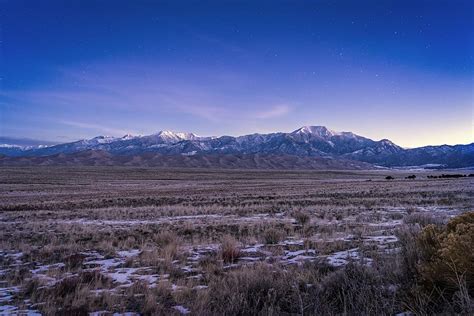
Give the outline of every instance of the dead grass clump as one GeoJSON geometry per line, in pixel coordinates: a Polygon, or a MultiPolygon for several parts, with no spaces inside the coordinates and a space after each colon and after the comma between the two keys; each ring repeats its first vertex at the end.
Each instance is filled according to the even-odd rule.
{"type": "Polygon", "coordinates": [[[151,247],[145,247],[138,257],[138,264],[142,266],[146,266],[151,267],[160,273],[168,273],[175,272],[176,268],[173,264],[174,258],[178,255],[178,250],[177,245],[171,244],[162,249],[151,247]]]}
{"type": "Polygon", "coordinates": [[[309,213],[299,210],[297,211],[292,212],[292,216],[296,221],[298,224],[304,226],[309,223],[310,219],[309,213]]]}
{"type": "Polygon", "coordinates": [[[196,309],[202,308],[202,310],[196,310],[196,314],[225,315],[264,315],[295,314],[301,312],[298,298],[296,294],[296,290],[291,279],[290,275],[277,268],[259,264],[258,266],[244,268],[240,270],[230,272],[221,278],[215,278],[210,284],[206,296],[201,297],[203,300],[196,309]]]}
{"type": "Polygon", "coordinates": [[[65,258],[65,261],[66,269],[70,270],[74,270],[79,268],[82,267],[85,257],[85,255],[79,253],[75,253],[65,258]]]}
{"type": "Polygon", "coordinates": [[[164,231],[156,234],[153,237],[154,242],[160,247],[163,247],[170,244],[174,243],[178,243],[178,237],[175,233],[168,231],[164,231]]]}
{"type": "Polygon", "coordinates": [[[54,287],[54,295],[59,298],[59,297],[63,297],[63,298],[69,294],[74,293],[78,287],[80,283],[80,278],[78,277],[72,277],[68,278],[65,278],[54,287]]]}
{"type": "Polygon", "coordinates": [[[100,270],[95,269],[97,270],[87,271],[82,271],[79,275],[80,283],[87,284],[92,288],[94,289],[103,288],[107,288],[111,286],[112,280],[108,277],[100,272],[100,270]]]}
{"type": "Polygon", "coordinates": [[[416,212],[418,213],[412,213],[404,217],[403,220],[406,224],[410,224],[412,225],[417,224],[423,227],[433,224],[439,226],[443,224],[443,219],[439,217],[426,213],[420,213],[416,212]]]}
{"type": "MultiPolygon", "coordinates": [[[[180,239],[173,233],[167,231],[160,233],[153,236],[153,243],[147,243],[142,246],[142,250],[139,256],[139,263],[142,265],[154,267],[162,272],[170,272],[173,268],[173,261],[179,257],[180,253],[180,239]]],[[[129,264],[133,264],[133,260],[132,262],[129,264]]]]}
{"type": "Polygon", "coordinates": [[[420,227],[416,226],[409,226],[405,225],[397,230],[395,232],[400,244],[400,253],[399,258],[401,270],[400,273],[402,277],[401,279],[402,285],[408,287],[413,281],[417,274],[417,265],[420,259],[420,253],[418,249],[418,246],[416,241],[420,232],[420,227]]]}
{"type": "Polygon", "coordinates": [[[100,252],[107,258],[112,258],[116,257],[116,249],[114,246],[112,241],[110,240],[104,240],[100,242],[97,247],[100,252]]]}
{"type": "Polygon", "coordinates": [[[143,266],[148,266],[155,267],[160,265],[163,261],[163,260],[160,256],[160,250],[157,248],[150,247],[146,247],[144,248],[143,248],[138,257],[139,261],[139,264],[143,266]]]}
{"type": "Polygon", "coordinates": [[[225,236],[222,241],[220,249],[220,254],[221,258],[224,262],[225,263],[233,263],[238,260],[241,254],[240,249],[239,243],[232,237],[230,236],[225,236]]]}
{"type": "Polygon", "coordinates": [[[209,281],[209,279],[222,274],[223,270],[222,269],[222,262],[218,260],[215,255],[209,255],[204,257],[199,260],[199,265],[204,273],[204,281],[209,281]]]}
{"type": "Polygon", "coordinates": [[[181,242],[178,236],[171,232],[163,232],[156,235],[154,239],[160,249],[160,257],[164,259],[167,262],[171,262],[177,258],[179,251],[179,246],[181,242]]]}
{"type": "Polygon", "coordinates": [[[408,215],[410,215],[418,211],[418,208],[413,206],[410,206],[406,208],[406,211],[408,215]]]}
{"type": "MultiPolygon", "coordinates": [[[[126,310],[131,310],[136,311],[141,309],[141,307],[145,306],[144,302],[145,300],[145,296],[149,293],[150,289],[146,283],[142,281],[138,281],[133,283],[130,287],[126,288],[126,290],[124,294],[123,301],[122,305],[124,306],[126,310]]],[[[151,304],[147,304],[148,309],[152,309],[151,304]]]]}
{"type": "Polygon", "coordinates": [[[62,280],[51,288],[43,288],[32,285],[36,294],[32,296],[39,304],[40,311],[47,315],[54,315],[58,313],[66,315],[86,315],[90,312],[95,309],[98,300],[92,296],[91,291],[93,287],[91,284],[82,282],[81,277],[70,277],[62,280]]]}
{"type": "Polygon", "coordinates": [[[392,314],[395,312],[393,304],[394,300],[394,295],[388,291],[375,271],[363,266],[356,264],[349,264],[344,269],[328,274],[322,281],[320,295],[319,314],[334,314],[357,315],[383,315],[392,314]]]}
{"type": "Polygon", "coordinates": [[[276,244],[281,241],[284,237],[284,233],[279,230],[275,228],[267,228],[263,233],[263,239],[266,244],[276,244]]]}
{"type": "Polygon", "coordinates": [[[64,261],[68,257],[78,252],[78,250],[75,244],[70,244],[66,243],[62,244],[56,244],[56,240],[51,243],[46,245],[35,251],[30,252],[31,258],[46,263],[55,263],[64,261]]]}
{"type": "Polygon", "coordinates": [[[167,262],[172,262],[178,255],[179,246],[177,243],[173,242],[168,244],[161,249],[161,257],[167,262]]]}
{"type": "Polygon", "coordinates": [[[0,275],[0,285],[4,279],[5,279],[14,284],[22,283],[24,280],[31,276],[31,272],[29,268],[22,266],[20,266],[15,269],[7,274],[0,275]]]}

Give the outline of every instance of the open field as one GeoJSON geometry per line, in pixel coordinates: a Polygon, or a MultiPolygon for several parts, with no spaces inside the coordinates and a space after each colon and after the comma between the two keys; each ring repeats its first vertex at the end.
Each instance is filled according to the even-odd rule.
{"type": "MultiPolygon", "coordinates": [[[[12,168],[2,167],[0,174],[0,312],[36,312],[46,314],[109,314],[113,312],[134,312],[144,314],[355,314],[393,314],[409,311],[417,313],[435,311],[434,298],[411,292],[417,285],[407,249],[426,226],[442,227],[456,216],[474,210],[474,177],[433,179],[426,176],[442,173],[435,171],[268,171],[168,170],[116,167],[38,167],[12,168]],[[404,179],[411,174],[417,175],[415,180],[404,179]],[[385,180],[386,175],[394,176],[395,180],[385,180]]],[[[461,303],[445,302],[445,312],[467,311],[471,308],[469,284],[472,270],[465,275],[468,290],[461,303]]]]}

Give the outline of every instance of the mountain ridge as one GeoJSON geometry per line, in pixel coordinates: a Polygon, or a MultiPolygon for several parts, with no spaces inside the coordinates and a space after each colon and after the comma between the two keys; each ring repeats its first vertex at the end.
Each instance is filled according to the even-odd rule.
{"type": "Polygon", "coordinates": [[[176,168],[204,168],[227,169],[266,169],[270,170],[277,169],[300,170],[366,170],[375,168],[373,165],[357,161],[341,159],[337,159],[318,157],[303,157],[287,155],[232,154],[210,154],[204,155],[200,154],[190,155],[164,155],[157,153],[150,152],[134,155],[114,155],[102,150],[88,150],[69,154],[62,153],[48,156],[28,157],[0,157],[0,166],[26,167],[27,166],[118,166],[141,167],[176,168]]]}
{"type": "Polygon", "coordinates": [[[474,166],[474,143],[463,145],[453,145],[427,146],[407,149],[397,145],[388,139],[384,139],[377,141],[349,132],[338,132],[323,126],[303,126],[289,133],[279,132],[264,134],[257,133],[239,136],[217,136],[205,137],[187,132],[175,132],[164,130],[154,134],[141,136],[125,135],[121,137],[102,136],[66,143],[48,146],[26,147],[0,147],[0,154],[12,157],[36,157],[53,156],[59,154],[73,154],[90,150],[103,151],[115,156],[138,156],[148,153],[158,154],[162,157],[169,156],[192,156],[198,154],[202,156],[259,155],[267,157],[290,156],[312,158],[325,158],[356,161],[386,167],[428,165],[437,165],[452,168],[474,166]]]}

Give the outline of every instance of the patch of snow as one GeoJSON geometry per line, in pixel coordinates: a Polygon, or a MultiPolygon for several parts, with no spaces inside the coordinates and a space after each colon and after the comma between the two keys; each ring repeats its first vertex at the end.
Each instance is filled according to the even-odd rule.
{"type": "Polygon", "coordinates": [[[278,244],[281,245],[298,245],[302,246],[304,243],[305,242],[301,239],[299,240],[293,239],[289,239],[284,241],[278,244]]]}
{"type": "Polygon", "coordinates": [[[0,303],[4,303],[9,302],[13,299],[13,295],[19,292],[20,291],[19,287],[8,287],[4,288],[0,288],[0,303]]]}
{"type": "Polygon", "coordinates": [[[118,251],[117,254],[121,257],[127,258],[134,257],[140,254],[141,251],[138,249],[131,249],[133,250],[123,251],[118,251]]]}
{"type": "Polygon", "coordinates": [[[0,315],[9,315],[14,313],[18,308],[14,306],[8,305],[0,305],[0,315]]]}
{"type": "Polygon", "coordinates": [[[183,153],[181,154],[184,156],[192,156],[196,154],[198,152],[194,150],[194,151],[183,153]]]}
{"type": "Polygon", "coordinates": [[[256,244],[256,245],[242,249],[241,250],[242,252],[251,253],[257,253],[261,250],[259,249],[265,245],[263,244],[256,244]]]}
{"type": "Polygon", "coordinates": [[[181,314],[189,314],[190,312],[191,311],[187,308],[181,305],[177,305],[173,307],[176,310],[181,314]]]}
{"type": "Polygon", "coordinates": [[[315,259],[316,257],[315,258],[316,251],[312,249],[307,249],[309,250],[302,249],[304,250],[290,251],[285,251],[285,255],[282,259],[286,261],[289,264],[299,264],[304,261],[310,261],[315,259]]]}
{"type": "Polygon", "coordinates": [[[383,222],[375,223],[370,223],[367,225],[374,227],[393,227],[398,226],[403,224],[403,220],[399,219],[401,220],[392,220],[383,222]]]}
{"type": "MultiPolygon", "coordinates": [[[[326,259],[331,266],[338,267],[343,266],[347,264],[351,261],[359,261],[362,259],[359,252],[359,248],[354,248],[352,249],[336,252],[326,257],[326,259]]],[[[365,263],[370,265],[372,261],[372,259],[368,258],[362,258],[366,262],[365,263]]]]}
{"type": "Polygon", "coordinates": [[[60,269],[65,267],[65,264],[63,263],[55,263],[57,264],[44,265],[32,270],[31,271],[32,274],[37,274],[41,273],[46,272],[51,269],[60,269]]]}
{"type": "Polygon", "coordinates": [[[303,250],[293,251],[286,251],[286,257],[293,257],[298,256],[302,254],[309,253],[315,254],[316,252],[315,250],[311,249],[307,250],[303,250]]]}
{"type": "Polygon", "coordinates": [[[151,286],[155,285],[159,278],[159,276],[157,275],[134,275],[133,277],[136,279],[147,282],[150,286],[151,286]]]}
{"type": "Polygon", "coordinates": [[[251,262],[255,261],[259,261],[261,259],[258,257],[240,257],[239,260],[246,261],[251,261],[251,262]]]}
{"type": "Polygon", "coordinates": [[[119,283],[130,283],[131,281],[130,279],[131,275],[135,273],[138,269],[136,268],[119,268],[121,269],[116,269],[116,271],[115,272],[107,273],[107,277],[108,275],[114,282],[119,283]]]}
{"type": "Polygon", "coordinates": [[[100,267],[101,269],[106,271],[110,268],[114,268],[124,263],[123,262],[122,260],[118,260],[115,258],[113,258],[111,259],[95,260],[86,262],[84,265],[96,265],[100,267]]]}
{"type": "Polygon", "coordinates": [[[398,241],[398,238],[394,235],[380,235],[378,236],[368,236],[364,237],[364,241],[374,242],[382,244],[390,243],[394,243],[398,241]]]}

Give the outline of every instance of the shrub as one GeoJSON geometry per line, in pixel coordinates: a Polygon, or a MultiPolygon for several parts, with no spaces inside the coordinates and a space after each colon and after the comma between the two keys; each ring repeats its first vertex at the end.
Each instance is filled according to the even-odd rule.
{"type": "Polygon", "coordinates": [[[474,291],[474,211],[459,216],[451,220],[444,228],[430,224],[423,228],[419,234],[414,231],[398,235],[402,246],[402,252],[403,272],[405,279],[405,288],[410,287],[407,305],[414,313],[454,313],[469,314],[474,312],[474,303],[471,296],[474,291]]]}
{"type": "Polygon", "coordinates": [[[470,212],[462,215],[451,220],[446,227],[446,229],[438,229],[434,225],[430,225],[424,228],[419,238],[420,248],[422,255],[422,260],[420,264],[419,269],[423,283],[430,288],[435,287],[441,289],[448,296],[453,295],[455,291],[459,290],[461,283],[466,282],[467,288],[474,291],[474,212],[470,212]]]}

